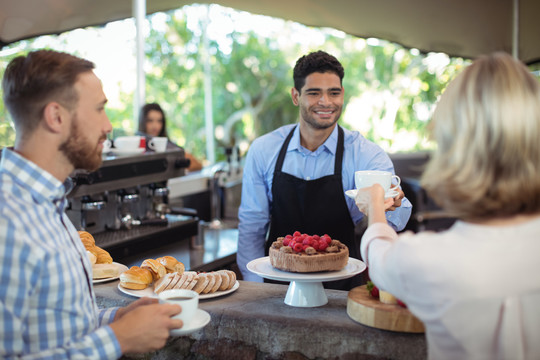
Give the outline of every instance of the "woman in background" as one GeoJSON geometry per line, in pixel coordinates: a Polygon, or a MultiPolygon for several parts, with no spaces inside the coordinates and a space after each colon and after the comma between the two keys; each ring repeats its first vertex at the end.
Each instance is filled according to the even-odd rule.
{"type": "MultiPolygon", "coordinates": [[[[159,104],[155,103],[147,103],[141,109],[139,117],[139,133],[144,135],[150,138],[155,137],[167,137],[166,120],[165,114],[159,104]]],[[[184,150],[186,158],[190,160],[190,164],[187,170],[192,171],[202,170],[202,165],[200,161],[196,159],[193,155],[184,150]]],[[[170,148],[178,148],[178,146],[169,140],[167,147],[170,148]]]]}
{"type": "Polygon", "coordinates": [[[422,185],[436,202],[459,220],[447,231],[439,232],[407,233],[399,235],[386,224],[384,190],[378,184],[358,192],[356,200],[359,207],[368,217],[369,225],[361,241],[361,253],[369,268],[369,274],[375,285],[401,299],[418,318],[425,323],[429,359],[538,359],[540,355],[540,273],[540,93],[540,84],[519,61],[504,52],[478,58],[451,83],[443,94],[432,119],[432,131],[438,146],[422,177],[422,185]]]}

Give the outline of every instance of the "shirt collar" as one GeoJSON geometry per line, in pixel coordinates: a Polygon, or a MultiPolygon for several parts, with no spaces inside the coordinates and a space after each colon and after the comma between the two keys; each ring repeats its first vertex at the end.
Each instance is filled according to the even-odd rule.
{"type": "Polygon", "coordinates": [[[67,179],[66,186],[52,175],[29,160],[23,157],[14,151],[4,148],[2,152],[2,156],[0,162],[0,171],[10,174],[13,178],[13,181],[17,183],[31,193],[36,202],[39,203],[46,201],[50,201],[59,204],[64,203],[67,186],[70,188],[72,187],[70,180],[67,179]]]}
{"type": "MultiPolygon", "coordinates": [[[[338,135],[338,126],[336,125],[330,135],[326,140],[320,147],[313,152],[316,154],[318,154],[323,151],[328,151],[330,154],[335,155],[337,145],[338,135]]],[[[310,153],[312,152],[303,147],[300,143],[300,126],[298,125],[295,129],[287,150],[287,151],[291,151],[296,150],[300,152],[310,153]]]]}

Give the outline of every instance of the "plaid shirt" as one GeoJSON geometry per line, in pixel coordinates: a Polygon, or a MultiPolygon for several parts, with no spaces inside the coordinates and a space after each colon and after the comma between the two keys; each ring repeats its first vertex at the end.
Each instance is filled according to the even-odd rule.
{"type": "Polygon", "coordinates": [[[85,250],[75,229],[64,212],[67,201],[65,197],[67,187],[71,188],[71,184],[63,184],[53,176],[11,150],[4,148],[0,164],[0,358],[47,359],[115,359],[121,356],[120,346],[111,328],[107,324],[113,320],[117,309],[98,310],[92,284],[92,269],[85,250]]]}

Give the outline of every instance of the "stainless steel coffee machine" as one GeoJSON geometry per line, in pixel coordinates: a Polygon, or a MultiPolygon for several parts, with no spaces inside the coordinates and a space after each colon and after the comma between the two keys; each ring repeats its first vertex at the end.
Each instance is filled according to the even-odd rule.
{"type": "Polygon", "coordinates": [[[116,249],[127,254],[125,250],[143,242],[161,240],[172,235],[177,239],[196,235],[198,219],[195,213],[189,212],[172,214],[168,204],[168,192],[167,181],[184,175],[189,163],[182,148],[159,153],[149,152],[137,155],[117,157],[111,156],[105,157],[101,168],[94,172],[76,171],[71,176],[76,186],[68,195],[69,206],[67,212],[68,216],[78,230],[86,230],[94,236],[97,245],[110,251],[116,249]]]}

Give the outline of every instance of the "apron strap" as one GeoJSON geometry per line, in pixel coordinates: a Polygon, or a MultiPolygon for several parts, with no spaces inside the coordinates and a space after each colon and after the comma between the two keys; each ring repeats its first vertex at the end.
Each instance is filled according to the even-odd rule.
{"type": "Polygon", "coordinates": [[[287,150],[290,142],[295,130],[297,127],[297,125],[292,128],[292,129],[288,135],[281,148],[276,164],[275,168],[274,173],[279,172],[277,171],[281,172],[282,167],[287,150]]]}
{"type": "Polygon", "coordinates": [[[342,167],[344,148],[344,132],[342,128],[338,125],[338,141],[336,150],[335,161],[335,168],[334,166],[335,171],[334,174],[342,176],[342,167]]]}

